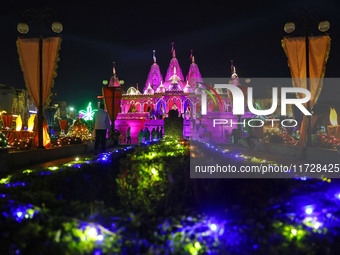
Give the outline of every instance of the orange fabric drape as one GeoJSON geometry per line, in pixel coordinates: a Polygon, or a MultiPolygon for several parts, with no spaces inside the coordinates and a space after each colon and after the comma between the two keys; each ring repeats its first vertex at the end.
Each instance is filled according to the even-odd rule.
{"type": "Polygon", "coordinates": [[[12,122],[12,115],[2,114],[2,118],[4,123],[4,128],[7,128],[5,127],[11,128],[12,122]]]}
{"type": "Polygon", "coordinates": [[[120,105],[122,94],[122,88],[120,87],[103,87],[102,89],[103,97],[106,109],[107,112],[111,122],[114,122],[117,117],[117,116],[120,111],[120,105]],[[112,106],[114,102],[114,114],[112,111],[112,106]]]}
{"type": "MultiPolygon", "coordinates": [[[[39,38],[18,38],[17,43],[18,52],[21,66],[24,76],[26,86],[33,101],[35,106],[39,107],[39,84],[40,80],[39,71],[40,73],[39,64],[39,38]]],[[[42,69],[43,73],[42,86],[42,103],[44,107],[48,102],[50,90],[53,85],[53,79],[56,75],[56,69],[57,67],[56,62],[59,60],[58,55],[59,50],[61,41],[61,37],[50,37],[42,39],[42,69]]]]}
{"type": "MultiPolygon", "coordinates": [[[[46,121],[47,120],[43,119],[43,145],[45,148],[49,148],[52,147],[51,140],[47,130],[48,126],[46,121]]],[[[34,143],[36,147],[37,146],[39,145],[39,139],[38,141],[39,134],[39,130],[37,130],[35,134],[35,139],[34,143]]],[[[36,122],[35,125],[36,126],[38,125],[37,121],[38,123],[37,117],[35,121],[36,122]]]]}
{"type": "MultiPolygon", "coordinates": [[[[309,87],[311,95],[310,105],[310,109],[313,109],[314,104],[316,103],[323,87],[323,78],[325,74],[326,62],[327,62],[330,50],[330,44],[331,40],[329,36],[316,36],[312,37],[309,37],[309,82],[310,86],[309,87]]],[[[306,48],[305,37],[296,37],[294,38],[284,38],[282,41],[282,46],[287,56],[292,78],[293,78],[293,87],[307,88],[306,48]]],[[[307,141],[308,118],[304,115],[300,130],[299,151],[300,156],[302,154],[302,150],[307,141]]],[[[297,94],[298,98],[302,95],[297,94]]]]}

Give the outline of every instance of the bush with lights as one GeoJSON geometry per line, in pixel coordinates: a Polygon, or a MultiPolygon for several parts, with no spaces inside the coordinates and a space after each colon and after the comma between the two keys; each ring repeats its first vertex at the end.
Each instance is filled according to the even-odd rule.
{"type": "Polygon", "coordinates": [[[7,148],[9,147],[9,143],[6,136],[0,131],[0,148],[7,148]]]}
{"type": "Polygon", "coordinates": [[[87,124],[85,120],[83,119],[77,119],[72,126],[69,127],[69,130],[66,136],[69,137],[76,137],[80,138],[84,141],[88,140],[92,140],[93,138],[87,126],[87,124]]]}
{"type": "Polygon", "coordinates": [[[12,143],[10,144],[10,148],[16,150],[27,150],[31,148],[33,143],[33,138],[29,138],[25,139],[14,139],[12,143]]]}
{"type": "Polygon", "coordinates": [[[59,146],[72,145],[77,144],[81,144],[83,142],[81,138],[79,137],[61,137],[63,138],[59,138],[56,142],[56,145],[59,146]]]}

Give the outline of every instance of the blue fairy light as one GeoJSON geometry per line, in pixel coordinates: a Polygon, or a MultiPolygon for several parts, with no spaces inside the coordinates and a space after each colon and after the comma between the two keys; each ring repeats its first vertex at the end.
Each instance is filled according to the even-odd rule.
{"type": "Polygon", "coordinates": [[[305,207],[305,212],[308,216],[309,215],[313,214],[314,209],[313,206],[309,206],[311,205],[305,207]]]}
{"type": "Polygon", "coordinates": [[[216,232],[218,229],[217,225],[215,224],[210,224],[209,227],[212,231],[216,232]]]}
{"type": "Polygon", "coordinates": [[[340,200],[340,192],[339,192],[335,194],[335,197],[340,200]]]}
{"type": "Polygon", "coordinates": [[[97,236],[97,241],[101,242],[102,240],[103,242],[104,236],[100,234],[100,235],[97,236]]]}

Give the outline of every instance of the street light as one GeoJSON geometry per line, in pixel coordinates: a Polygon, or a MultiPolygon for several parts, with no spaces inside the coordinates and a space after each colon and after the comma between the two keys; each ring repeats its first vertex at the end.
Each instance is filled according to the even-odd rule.
{"type": "Polygon", "coordinates": [[[21,22],[17,25],[17,29],[19,33],[25,35],[31,30],[28,24],[32,23],[32,28],[33,28],[32,32],[33,36],[28,38],[39,38],[39,52],[38,50],[39,58],[39,94],[38,117],[38,144],[37,148],[44,149],[43,142],[43,107],[44,109],[43,102],[43,67],[43,51],[42,53],[44,39],[48,38],[48,36],[43,36],[43,32],[48,34],[47,30],[43,31],[43,26],[47,23],[51,24],[51,28],[53,32],[58,33],[58,34],[62,32],[63,28],[62,23],[55,21],[51,23],[51,19],[55,14],[54,10],[47,8],[40,12],[34,9],[29,9],[25,11],[23,15],[24,19],[28,19],[29,23],[21,22]],[[34,28],[38,28],[35,32],[34,28]]]}
{"type": "MultiPolygon", "coordinates": [[[[296,8],[291,11],[291,15],[293,18],[288,22],[284,26],[284,30],[287,34],[291,34],[294,32],[299,35],[305,37],[306,53],[306,76],[307,88],[310,92],[310,81],[308,81],[309,75],[309,37],[316,35],[316,26],[321,34],[325,33],[330,29],[330,25],[329,21],[325,20],[325,16],[323,10],[317,7],[313,7],[306,10],[302,8],[296,8]],[[295,22],[291,21],[295,19],[298,24],[298,22],[303,24],[300,24],[303,29],[302,33],[296,30],[295,22]],[[317,12],[322,15],[322,19],[315,17],[317,12]],[[315,24],[319,21],[318,25],[315,24]]],[[[311,123],[311,115],[307,118],[309,123],[307,131],[307,145],[311,145],[312,130],[311,123]]],[[[309,101],[307,104],[307,110],[311,113],[311,106],[309,101]]]]}

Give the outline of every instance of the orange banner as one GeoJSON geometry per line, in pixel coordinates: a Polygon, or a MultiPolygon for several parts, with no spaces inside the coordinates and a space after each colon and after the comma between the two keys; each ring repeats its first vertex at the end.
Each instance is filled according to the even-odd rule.
{"type": "Polygon", "coordinates": [[[65,131],[67,126],[67,120],[59,120],[60,128],[65,131]]]}
{"type": "MultiPolygon", "coordinates": [[[[330,50],[330,44],[331,40],[329,36],[314,36],[308,38],[309,45],[309,89],[311,94],[310,105],[310,109],[313,109],[314,104],[316,103],[323,87],[323,78],[325,74],[326,63],[328,59],[330,50]]],[[[307,77],[306,54],[306,37],[296,37],[294,38],[284,38],[282,41],[282,46],[287,56],[292,78],[293,78],[293,86],[307,89],[307,77]]],[[[300,129],[299,150],[299,156],[302,156],[302,151],[307,141],[307,131],[309,124],[308,118],[304,115],[300,129]]],[[[298,94],[298,97],[303,96],[298,94]]]]}
{"type": "Polygon", "coordinates": [[[120,111],[120,104],[122,95],[122,91],[123,92],[121,87],[103,87],[102,90],[105,106],[111,122],[115,122],[114,121],[117,117],[117,116],[120,111]],[[114,114],[112,110],[113,106],[113,102],[114,104],[114,114]]]}
{"type": "MultiPolygon", "coordinates": [[[[325,74],[326,63],[329,55],[330,49],[330,44],[331,40],[329,36],[314,36],[309,38],[309,68],[310,88],[311,96],[310,105],[312,109],[318,98],[322,89],[323,84],[322,79],[325,74]]],[[[288,64],[290,68],[292,79],[293,77],[293,86],[307,89],[307,85],[306,48],[305,37],[294,37],[292,38],[284,38],[282,41],[282,46],[285,52],[288,59],[288,64]]]]}
{"type": "Polygon", "coordinates": [[[2,118],[4,123],[4,128],[11,128],[12,122],[12,115],[4,114],[2,114],[2,118]]]}
{"type": "MultiPolygon", "coordinates": [[[[17,43],[17,47],[21,66],[24,76],[26,86],[33,101],[35,106],[39,106],[39,93],[40,74],[39,76],[40,69],[39,38],[18,38],[17,43]]],[[[42,84],[42,103],[44,107],[48,103],[50,91],[53,86],[53,79],[56,75],[57,64],[56,64],[59,59],[58,54],[60,47],[61,37],[50,37],[46,38],[42,38],[42,84]]]]}

